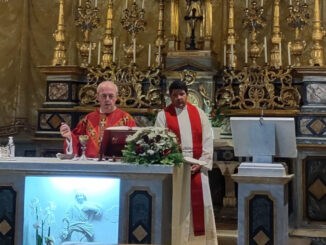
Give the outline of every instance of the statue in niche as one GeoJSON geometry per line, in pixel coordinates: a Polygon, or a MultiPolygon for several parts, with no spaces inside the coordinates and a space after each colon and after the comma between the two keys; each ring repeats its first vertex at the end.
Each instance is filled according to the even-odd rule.
{"type": "Polygon", "coordinates": [[[201,0],[186,0],[187,9],[186,12],[186,16],[183,18],[186,20],[187,24],[187,28],[186,45],[186,49],[189,50],[195,50],[196,48],[196,28],[197,22],[200,22],[200,25],[202,25],[203,17],[202,4],[201,0]]]}
{"type": "Polygon", "coordinates": [[[62,241],[86,242],[90,242],[94,241],[94,233],[92,221],[97,219],[98,221],[102,216],[102,208],[98,204],[87,201],[87,197],[83,191],[77,191],[75,195],[75,201],[71,205],[68,210],[66,216],[63,220],[65,226],[63,229],[61,236],[62,241]]]}

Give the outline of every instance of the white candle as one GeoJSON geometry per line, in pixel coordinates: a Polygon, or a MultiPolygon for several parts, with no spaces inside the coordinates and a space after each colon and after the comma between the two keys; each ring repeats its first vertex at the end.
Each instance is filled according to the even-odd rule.
{"type": "Polygon", "coordinates": [[[97,8],[97,0],[95,0],[95,8],[97,8]]]}
{"type": "Polygon", "coordinates": [[[226,50],[226,44],[224,44],[224,53],[223,51],[224,55],[224,67],[226,67],[226,62],[227,58],[226,55],[227,57],[226,50]]]}
{"type": "Polygon", "coordinates": [[[266,65],[268,61],[267,56],[267,39],[265,35],[264,40],[264,53],[265,63],[266,65]]]}
{"type": "Polygon", "coordinates": [[[289,41],[288,46],[288,63],[290,67],[291,65],[291,44],[289,41]]]}
{"type": "Polygon", "coordinates": [[[81,0],[79,0],[79,6],[81,6],[81,0]]]}
{"type": "Polygon", "coordinates": [[[307,0],[304,0],[305,5],[307,2],[307,0]]]}
{"type": "Polygon", "coordinates": [[[249,6],[248,0],[246,0],[246,8],[250,7],[249,6]]]}
{"type": "Polygon", "coordinates": [[[88,64],[92,63],[91,62],[91,41],[89,44],[89,51],[88,60],[88,64]]]}
{"type": "Polygon", "coordinates": [[[249,63],[248,62],[248,40],[249,39],[245,38],[245,64],[249,63]]]}
{"type": "Polygon", "coordinates": [[[98,47],[98,57],[97,64],[99,65],[100,64],[101,56],[101,43],[99,40],[98,47]]]}
{"type": "Polygon", "coordinates": [[[289,4],[292,5],[292,0],[289,0],[289,4]]]}
{"type": "Polygon", "coordinates": [[[161,63],[161,47],[159,44],[158,51],[158,65],[162,64],[161,63]]]}
{"type": "Polygon", "coordinates": [[[234,63],[234,48],[232,43],[231,45],[231,67],[233,67],[234,63]]]}
{"type": "Polygon", "coordinates": [[[148,47],[148,67],[152,66],[151,65],[151,44],[149,44],[148,47]]]}
{"type": "Polygon", "coordinates": [[[281,41],[279,44],[279,65],[282,66],[282,50],[281,41]]]}
{"type": "Polygon", "coordinates": [[[144,0],[142,2],[142,9],[144,9],[144,0]]]}
{"type": "Polygon", "coordinates": [[[116,37],[114,37],[113,42],[113,59],[112,57],[113,62],[115,62],[116,56],[116,37]]]}
{"type": "Polygon", "coordinates": [[[136,40],[134,37],[133,42],[133,63],[136,63],[136,40]]]}
{"type": "Polygon", "coordinates": [[[126,5],[125,9],[129,8],[128,7],[128,0],[126,0],[126,5]]]}
{"type": "Polygon", "coordinates": [[[261,0],[261,7],[263,7],[264,1],[265,0],[261,0]]]}

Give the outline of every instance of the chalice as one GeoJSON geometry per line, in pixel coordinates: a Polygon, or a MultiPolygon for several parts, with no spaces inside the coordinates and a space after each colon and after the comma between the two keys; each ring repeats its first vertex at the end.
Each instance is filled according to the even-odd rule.
{"type": "Polygon", "coordinates": [[[81,145],[82,153],[81,158],[80,156],[79,160],[87,160],[86,153],[85,155],[86,149],[86,145],[89,138],[88,135],[79,135],[79,138],[78,138],[81,145]]]}

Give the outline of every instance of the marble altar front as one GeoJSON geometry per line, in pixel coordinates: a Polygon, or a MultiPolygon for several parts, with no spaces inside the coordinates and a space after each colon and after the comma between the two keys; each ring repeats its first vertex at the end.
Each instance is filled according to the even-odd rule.
{"type": "Polygon", "coordinates": [[[21,158],[19,157],[12,160],[0,160],[0,200],[3,200],[0,206],[0,244],[23,244],[23,237],[25,181],[26,177],[31,176],[76,176],[99,177],[115,177],[120,179],[119,235],[118,236],[119,243],[166,244],[171,244],[171,225],[172,203],[172,186],[173,166],[164,166],[160,165],[142,166],[117,162],[111,162],[105,161],[101,162],[89,160],[85,161],[59,160],[55,158],[21,158]]]}

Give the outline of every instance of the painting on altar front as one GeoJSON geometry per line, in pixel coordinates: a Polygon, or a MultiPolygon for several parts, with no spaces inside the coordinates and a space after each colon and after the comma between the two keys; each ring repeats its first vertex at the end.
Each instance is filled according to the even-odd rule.
{"type": "Polygon", "coordinates": [[[114,244],[118,243],[119,211],[120,179],[116,178],[88,177],[80,177],[28,176],[25,180],[24,217],[23,240],[23,245],[28,245],[32,244],[41,245],[61,245],[77,243],[99,243],[114,244]]]}

